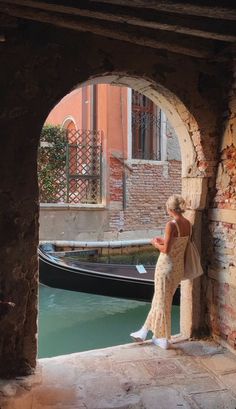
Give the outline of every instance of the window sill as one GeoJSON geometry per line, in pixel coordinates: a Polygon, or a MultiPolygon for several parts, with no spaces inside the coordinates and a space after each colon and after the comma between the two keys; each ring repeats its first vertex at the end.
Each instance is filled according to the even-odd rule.
{"type": "Polygon", "coordinates": [[[149,164],[159,166],[167,165],[168,163],[168,161],[164,160],[159,160],[161,161],[155,160],[137,159],[129,159],[125,161],[126,164],[132,166],[132,165],[136,165],[149,164]]]}

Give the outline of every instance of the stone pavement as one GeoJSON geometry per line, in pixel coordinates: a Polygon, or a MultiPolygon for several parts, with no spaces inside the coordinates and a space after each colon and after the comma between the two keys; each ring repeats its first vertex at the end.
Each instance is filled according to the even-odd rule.
{"type": "Polygon", "coordinates": [[[184,341],[174,344],[172,349],[165,351],[154,345],[149,341],[142,344],[131,344],[92,351],[39,360],[36,375],[12,381],[0,381],[0,409],[147,409],[236,409],[236,355],[209,340],[203,341],[184,341]]]}

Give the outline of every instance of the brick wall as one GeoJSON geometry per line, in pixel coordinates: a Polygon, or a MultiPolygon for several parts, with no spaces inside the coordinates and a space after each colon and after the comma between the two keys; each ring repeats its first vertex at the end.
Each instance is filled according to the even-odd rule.
{"type": "Polygon", "coordinates": [[[217,191],[214,200],[214,207],[229,209],[236,209],[236,148],[232,142],[229,147],[228,145],[222,152],[220,163],[219,162],[216,184],[217,191]]]}
{"type": "Polygon", "coordinates": [[[173,160],[162,164],[154,164],[146,162],[140,163],[133,163],[128,170],[118,159],[110,158],[110,215],[109,224],[110,230],[140,230],[153,229],[163,227],[168,219],[165,212],[165,205],[166,201],[171,194],[177,193],[181,193],[181,162],[173,160]]]}
{"type": "Polygon", "coordinates": [[[224,137],[222,143],[221,155],[219,161],[215,187],[215,194],[211,204],[211,209],[209,213],[209,230],[208,265],[207,292],[207,321],[214,337],[222,339],[228,343],[232,348],[236,349],[236,117],[235,113],[236,101],[236,85],[230,91],[228,116],[225,124],[224,137]]]}
{"type": "Polygon", "coordinates": [[[209,309],[208,312],[208,322],[213,334],[222,338],[228,342],[232,346],[236,349],[236,264],[236,224],[220,222],[211,222],[209,227],[211,232],[212,242],[211,250],[209,252],[208,281],[208,285],[207,296],[209,309]]]}

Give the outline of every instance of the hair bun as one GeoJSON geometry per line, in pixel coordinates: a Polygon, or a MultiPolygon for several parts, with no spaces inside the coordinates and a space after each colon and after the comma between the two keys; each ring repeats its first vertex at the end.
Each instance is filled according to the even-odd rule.
{"type": "Polygon", "coordinates": [[[186,208],[186,204],[184,198],[180,195],[175,194],[171,196],[170,196],[167,201],[166,204],[167,209],[178,212],[178,213],[182,213],[184,212],[186,208]]]}

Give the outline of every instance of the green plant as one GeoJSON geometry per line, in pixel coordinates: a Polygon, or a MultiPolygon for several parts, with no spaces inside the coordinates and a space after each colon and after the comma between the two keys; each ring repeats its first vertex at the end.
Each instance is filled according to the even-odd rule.
{"type": "Polygon", "coordinates": [[[40,202],[45,203],[49,203],[66,202],[66,150],[67,142],[66,131],[60,128],[59,126],[45,125],[42,129],[38,157],[38,173],[40,193],[40,202]]]}

